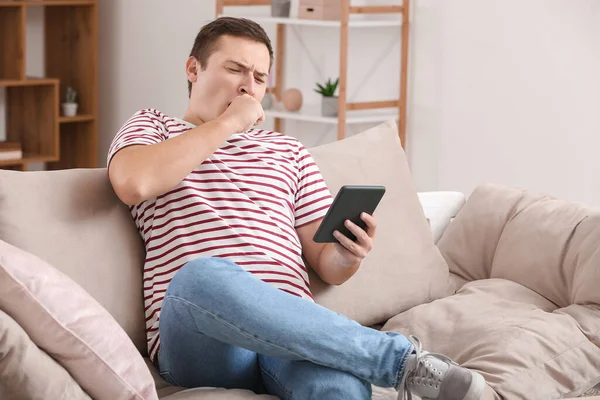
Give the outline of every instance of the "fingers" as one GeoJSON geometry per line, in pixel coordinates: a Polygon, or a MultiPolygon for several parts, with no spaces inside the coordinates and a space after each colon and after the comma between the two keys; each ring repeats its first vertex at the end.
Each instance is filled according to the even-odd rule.
{"type": "Polygon", "coordinates": [[[263,122],[264,122],[265,118],[263,117],[265,116],[261,117],[254,123],[254,126],[258,126],[259,125],[263,122]]]}
{"type": "Polygon", "coordinates": [[[338,240],[339,243],[351,253],[357,257],[357,261],[363,259],[366,255],[366,253],[359,244],[353,241],[338,231],[337,230],[333,232],[334,237],[338,240]]]}
{"type": "Polygon", "coordinates": [[[362,247],[368,252],[372,249],[372,243],[371,239],[365,231],[360,227],[349,220],[346,220],[344,224],[349,231],[356,236],[358,244],[362,247]]]}
{"type": "Polygon", "coordinates": [[[367,233],[369,237],[374,238],[375,236],[377,224],[375,219],[373,216],[363,212],[361,215],[361,219],[366,223],[367,227],[367,233]]]}
{"type": "Polygon", "coordinates": [[[372,239],[368,236],[366,232],[358,226],[349,220],[346,220],[345,223],[346,228],[355,236],[356,236],[357,240],[353,241],[339,232],[337,236],[335,236],[345,248],[352,252],[353,254],[362,259],[371,251],[373,247],[373,243],[372,239]]]}
{"type": "Polygon", "coordinates": [[[256,127],[258,125],[265,121],[265,113],[261,103],[257,99],[253,99],[256,101],[259,111],[260,115],[255,124],[256,127]]]}

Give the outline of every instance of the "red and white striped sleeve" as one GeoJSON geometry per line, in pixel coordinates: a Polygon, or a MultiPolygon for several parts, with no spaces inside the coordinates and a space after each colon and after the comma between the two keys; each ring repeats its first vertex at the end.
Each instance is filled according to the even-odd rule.
{"type": "Polygon", "coordinates": [[[167,139],[165,131],[160,122],[160,117],[157,112],[151,109],[147,109],[136,112],[120,129],[115,136],[108,152],[107,159],[107,166],[109,165],[112,158],[118,151],[125,147],[132,145],[146,145],[159,143],[167,139]]]}
{"type": "Polygon", "coordinates": [[[319,169],[314,160],[307,150],[302,145],[298,154],[298,175],[299,173],[298,187],[295,197],[295,229],[324,217],[332,202],[332,197],[319,169]]]}

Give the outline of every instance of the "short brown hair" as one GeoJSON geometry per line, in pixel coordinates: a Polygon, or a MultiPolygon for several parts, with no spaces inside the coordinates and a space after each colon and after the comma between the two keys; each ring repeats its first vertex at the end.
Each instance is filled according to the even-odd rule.
{"type": "MultiPolygon", "coordinates": [[[[200,62],[200,67],[204,70],[207,66],[210,55],[214,52],[217,41],[221,36],[226,35],[251,39],[263,44],[267,47],[270,58],[270,68],[273,63],[273,49],[269,37],[261,26],[257,23],[248,19],[231,17],[221,17],[202,27],[195,39],[190,55],[196,58],[200,62]]],[[[188,95],[191,96],[192,83],[188,80],[188,95]]]]}

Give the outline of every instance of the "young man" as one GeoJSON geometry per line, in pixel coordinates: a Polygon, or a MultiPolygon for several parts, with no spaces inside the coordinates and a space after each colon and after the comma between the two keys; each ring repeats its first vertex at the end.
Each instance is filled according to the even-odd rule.
{"type": "Polygon", "coordinates": [[[190,101],[183,120],[152,109],[139,111],[118,131],[108,153],[109,177],[116,193],[129,207],[145,244],[144,291],[149,355],[169,383],[186,387],[210,386],[249,389],[259,393],[269,393],[284,399],[371,399],[371,384],[399,389],[401,398],[406,392],[433,399],[479,399],[483,389],[483,377],[463,368],[443,356],[422,352],[418,340],[395,333],[375,331],[313,303],[306,268],[311,268],[327,283],[338,285],[351,278],[373,246],[377,223],[371,215],[363,215],[366,231],[349,222],[348,227],[358,238],[356,243],[336,232],[339,244],[318,244],[311,240],[332,199],[320,173],[309,153],[297,140],[282,134],[253,129],[265,119],[261,104],[273,59],[270,41],[261,27],[245,19],[221,18],[201,28],[186,64],[190,101]]]}

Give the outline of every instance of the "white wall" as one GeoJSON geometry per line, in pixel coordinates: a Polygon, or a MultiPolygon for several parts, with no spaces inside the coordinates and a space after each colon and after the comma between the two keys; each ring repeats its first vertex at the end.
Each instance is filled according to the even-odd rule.
{"type": "Polygon", "coordinates": [[[480,182],[497,182],[532,189],[571,200],[600,205],[600,156],[600,2],[596,0],[513,0],[507,1],[485,0],[454,0],[450,1],[422,0],[417,3],[413,29],[410,128],[411,141],[409,149],[415,179],[420,189],[456,189],[469,193],[480,182]]]}
{"type": "Polygon", "coordinates": [[[137,110],[145,108],[157,108],[169,114],[180,117],[184,114],[187,104],[187,86],[185,74],[185,62],[199,28],[211,19],[214,8],[212,1],[184,0],[173,1],[149,0],[101,0],[99,4],[99,60],[100,64],[99,111],[100,165],[105,165],[107,151],[113,137],[121,125],[137,110]]]}
{"type": "MultiPolygon", "coordinates": [[[[541,191],[572,200],[600,204],[600,185],[594,177],[600,169],[600,157],[595,156],[600,143],[600,2],[596,0],[413,0],[409,90],[408,153],[416,184],[420,190],[449,189],[470,192],[480,182],[492,181],[541,191]]],[[[177,116],[183,116],[187,103],[184,63],[198,29],[213,17],[214,1],[183,0],[168,2],[157,0],[103,0],[100,4],[100,159],[104,160],[108,146],[118,127],[139,108],[154,107],[177,116]]],[[[352,101],[364,101],[398,97],[398,30],[387,28],[379,31],[357,30],[351,32],[349,94],[352,101]]],[[[318,103],[318,96],[312,92],[314,81],[337,74],[338,36],[336,31],[302,27],[288,33],[289,48],[305,49],[291,53],[287,59],[286,80],[288,87],[298,87],[305,93],[305,104],[318,103]]],[[[286,131],[311,146],[333,140],[336,131],[321,124],[287,123],[286,131]]],[[[392,3],[396,1],[380,0],[376,4],[392,3]]]]}

